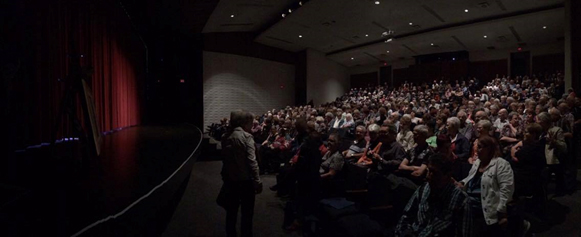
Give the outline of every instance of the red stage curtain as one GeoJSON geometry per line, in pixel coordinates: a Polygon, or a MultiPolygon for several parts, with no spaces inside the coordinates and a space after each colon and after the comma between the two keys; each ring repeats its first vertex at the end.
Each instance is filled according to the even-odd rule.
{"type": "MultiPolygon", "coordinates": [[[[20,36],[19,49],[22,55],[23,68],[12,85],[14,92],[10,103],[18,103],[21,108],[9,109],[12,120],[20,122],[12,131],[16,132],[19,147],[50,141],[54,137],[58,138],[71,136],[70,123],[65,117],[62,121],[57,121],[65,88],[65,81],[70,72],[73,60],[79,60],[82,68],[93,68],[90,81],[95,101],[97,117],[101,131],[105,131],[139,124],[141,120],[141,88],[145,75],[145,48],[118,2],[107,0],[100,1],[80,0],[59,0],[55,1],[33,0],[25,0],[18,5],[19,10],[28,13],[19,15],[24,18],[16,33],[20,36]],[[62,124],[55,132],[56,123],[62,124]]],[[[82,118],[82,111],[79,102],[77,117],[82,118]]]]}

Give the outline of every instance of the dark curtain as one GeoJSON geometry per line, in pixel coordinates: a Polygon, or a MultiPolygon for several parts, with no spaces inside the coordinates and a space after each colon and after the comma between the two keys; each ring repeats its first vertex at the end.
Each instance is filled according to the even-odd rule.
{"type": "MultiPolygon", "coordinates": [[[[76,69],[80,69],[91,86],[95,102],[97,120],[101,131],[107,131],[118,128],[140,124],[141,116],[141,85],[145,75],[145,48],[129,19],[118,2],[107,0],[98,1],[82,0],[36,0],[8,1],[2,35],[9,35],[4,40],[0,39],[0,54],[2,66],[14,68],[9,75],[2,73],[2,82],[6,89],[5,102],[2,107],[3,114],[8,121],[7,131],[13,136],[9,148],[20,149],[30,145],[48,142],[53,138],[72,136],[71,123],[65,116],[61,121],[57,121],[66,85],[71,79],[76,69]]],[[[77,117],[84,123],[80,102],[77,102],[77,117]]]]}

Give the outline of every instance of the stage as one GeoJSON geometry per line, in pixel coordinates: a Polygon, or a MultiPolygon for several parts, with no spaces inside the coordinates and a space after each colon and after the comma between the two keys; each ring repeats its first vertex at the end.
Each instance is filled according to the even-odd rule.
{"type": "Polygon", "coordinates": [[[103,137],[102,152],[99,157],[82,155],[83,148],[76,141],[57,145],[56,152],[50,152],[50,147],[41,147],[18,154],[5,168],[11,175],[0,182],[3,191],[0,209],[0,233],[6,236],[157,236],[163,231],[177,204],[186,186],[193,164],[200,152],[202,133],[198,128],[192,125],[177,125],[173,126],[141,126],[131,127],[114,132],[103,137]]]}

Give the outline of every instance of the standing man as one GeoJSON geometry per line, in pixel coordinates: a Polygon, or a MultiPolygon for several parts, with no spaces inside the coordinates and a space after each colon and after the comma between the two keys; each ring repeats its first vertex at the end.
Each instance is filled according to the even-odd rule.
{"type": "Polygon", "coordinates": [[[224,199],[223,206],[226,210],[226,228],[227,236],[237,236],[236,227],[238,209],[241,205],[241,232],[242,236],[252,236],[252,228],[255,199],[255,194],[262,193],[262,183],[259,176],[259,169],[255,154],[255,147],[253,137],[250,133],[253,121],[253,115],[247,111],[238,110],[231,112],[231,121],[229,131],[224,136],[222,140],[224,152],[224,159],[221,174],[224,183],[220,194],[224,199]]]}

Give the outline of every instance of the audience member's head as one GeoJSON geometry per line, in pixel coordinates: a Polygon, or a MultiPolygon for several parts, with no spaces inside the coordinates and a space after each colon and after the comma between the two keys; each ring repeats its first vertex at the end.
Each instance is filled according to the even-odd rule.
{"type": "Polygon", "coordinates": [[[453,164],[452,159],[444,155],[438,153],[431,156],[428,161],[428,165],[427,174],[426,178],[431,188],[438,189],[453,181],[451,178],[453,164]]]}
{"type": "Polygon", "coordinates": [[[419,145],[425,145],[426,143],[426,139],[429,138],[429,130],[427,126],[425,125],[418,125],[414,127],[413,135],[414,133],[414,141],[419,145]]]}

